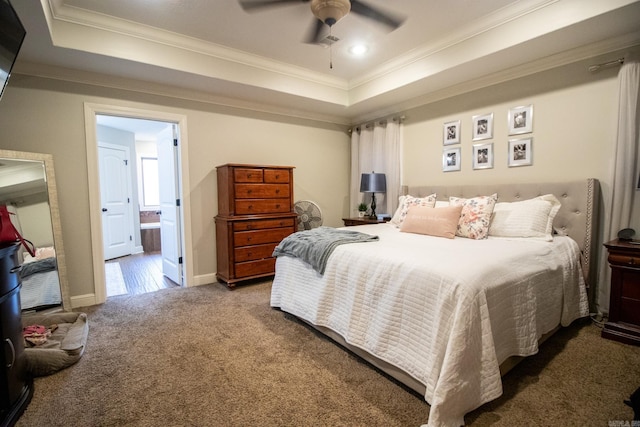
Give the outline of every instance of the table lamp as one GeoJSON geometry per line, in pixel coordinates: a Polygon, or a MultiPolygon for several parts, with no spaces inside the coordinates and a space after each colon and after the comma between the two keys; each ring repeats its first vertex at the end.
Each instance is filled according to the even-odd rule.
{"type": "Polygon", "coordinates": [[[371,212],[371,218],[377,218],[375,210],[376,206],[375,193],[386,193],[386,178],[385,174],[373,172],[369,174],[361,173],[361,179],[360,192],[368,193],[372,193],[371,212]]]}

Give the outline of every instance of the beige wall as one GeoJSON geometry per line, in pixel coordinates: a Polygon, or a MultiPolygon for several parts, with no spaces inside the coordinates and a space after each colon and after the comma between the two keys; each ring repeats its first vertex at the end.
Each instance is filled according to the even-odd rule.
{"type": "MultiPolygon", "coordinates": [[[[435,184],[450,184],[553,181],[580,179],[592,177],[600,180],[604,206],[609,206],[611,197],[611,180],[613,169],[617,125],[618,95],[617,66],[597,73],[590,73],[586,67],[599,61],[596,59],[577,63],[423,106],[406,112],[403,180],[405,185],[435,184]],[[527,136],[508,136],[507,115],[510,107],[533,104],[534,117],[533,124],[533,165],[510,168],[507,164],[508,139],[527,136]],[[461,171],[442,173],[442,145],[443,122],[461,119],[461,144],[446,147],[461,147],[462,155],[461,171]],[[492,142],[494,147],[494,169],[472,170],[472,144],[492,142]],[[472,116],[494,113],[494,137],[490,140],[472,141],[472,116]]],[[[636,193],[635,212],[630,227],[640,230],[640,194],[636,193]]]]}
{"type": "MultiPolygon", "coordinates": [[[[215,166],[229,162],[295,166],[295,200],[310,199],[320,203],[327,226],[341,226],[341,217],[348,215],[349,136],[340,126],[207,104],[17,75],[12,80],[0,104],[0,148],[49,153],[54,155],[64,238],[72,297],[92,293],[93,284],[83,103],[87,102],[179,114],[187,117],[190,191],[194,276],[206,276],[215,274],[215,242],[213,218],[217,212],[215,166]]],[[[570,65],[405,111],[403,182],[409,185],[438,184],[551,181],[595,177],[601,181],[605,203],[610,197],[609,190],[617,112],[617,68],[590,74],[586,68],[598,59],[570,65]],[[509,108],[533,103],[534,110],[533,139],[533,166],[507,168],[507,113],[509,108]],[[494,143],[494,169],[471,170],[471,116],[494,113],[494,138],[489,141],[494,143]],[[442,127],[444,122],[459,119],[462,123],[462,171],[442,173],[442,127]]]]}
{"type": "Polygon", "coordinates": [[[617,124],[617,68],[596,74],[589,73],[584,62],[462,95],[407,112],[404,155],[405,162],[404,183],[408,185],[425,184],[459,184],[476,183],[555,181],[595,177],[608,184],[617,124]],[[445,147],[461,147],[462,156],[461,171],[442,172],[443,123],[454,120],[461,120],[462,143],[445,147]],[[508,136],[507,117],[509,108],[533,104],[533,130],[532,134],[508,136]],[[507,167],[508,140],[533,136],[533,166],[507,167]],[[493,143],[494,155],[494,167],[490,169],[472,170],[472,146],[477,143],[493,143]],[[494,114],[494,137],[488,140],[472,141],[472,115],[494,114]]]}
{"type": "Polygon", "coordinates": [[[341,217],[348,212],[349,136],[343,127],[327,124],[180,100],[18,75],[14,75],[0,103],[0,148],[13,150],[52,153],[54,159],[71,297],[93,294],[93,272],[92,265],[84,113],[84,102],[166,112],[187,116],[189,170],[194,276],[207,276],[216,273],[215,254],[214,217],[217,212],[215,166],[230,162],[295,166],[295,200],[310,199],[316,201],[323,210],[326,226],[342,225],[341,217]]]}

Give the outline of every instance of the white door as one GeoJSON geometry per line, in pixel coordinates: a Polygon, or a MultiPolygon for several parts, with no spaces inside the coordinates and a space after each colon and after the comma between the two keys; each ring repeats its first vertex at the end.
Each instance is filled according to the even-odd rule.
{"type": "Polygon", "coordinates": [[[130,166],[129,151],[127,147],[99,143],[99,167],[104,253],[105,260],[132,254],[132,226],[130,196],[130,166]]]}
{"type": "Polygon", "coordinates": [[[182,257],[180,227],[180,205],[178,183],[178,167],[177,132],[176,125],[170,125],[165,130],[160,132],[157,137],[158,155],[159,185],[160,209],[162,266],[163,274],[176,283],[182,286],[182,257]]]}

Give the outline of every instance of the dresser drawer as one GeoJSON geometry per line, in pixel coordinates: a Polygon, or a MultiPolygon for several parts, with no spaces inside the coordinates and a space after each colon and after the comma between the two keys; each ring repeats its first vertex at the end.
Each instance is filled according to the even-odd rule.
{"type": "Polygon", "coordinates": [[[248,221],[240,221],[234,222],[233,227],[233,231],[246,231],[264,229],[272,228],[289,227],[293,228],[295,224],[295,220],[292,218],[279,218],[277,219],[260,220],[248,221]]]}
{"type": "Polygon", "coordinates": [[[640,257],[627,254],[615,253],[609,254],[608,260],[610,264],[618,265],[623,266],[630,266],[636,268],[640,268],[640,257]]]}
{"type": "Polygon", "coordinates": [[[235,211],[237,215],[274,213],[286,213],[291,212],[291,208],[290,199],[239,199],[235,201],[235,211]]]}
{"type": "Polygon", "coordinates": [[[7,294],[14,289],[20,284],[19,275],[21,268],[18,259],[18,250],[20,247],[20,243],[5,243],[0,246],[0,251],[2,255],[0,258],[0,277],[4,278],[0,282],[0,296],[7,294]]]}
{"type": "Polygon", "coordinates": [[[289,183],[290,179],[289,178],[289,174],[290,174],[289,170],[283,169],[264,169],[264,183],[289,183]]]}
{"type": "Polygon", "coordinates": [[[270,243],[278,243],[285,237],[294,232],[293,227],[281,228],[251,231],[234,232],[234,247],[236,248],[244,246],[256,245],[270,243]]]}
{"type": "Polygon", "coordinates": [[[269,258],[255,261],[235,263],[235,276],[238,278],[254,276],[268,274],[273,274],[275,271],[275,258],[269,258]]]}
{"type": "Polygon", "coordinates": [[[289,197],[290,193],[290,186],[287,184],[235,184],[235,194],[236,198],[241,199],[275,198],[282,198],[289,197]]]}
{"type": "Polygon", "coordinates": [[[258,260],[271,257],[274,249],[278,243],[271,243],[267,244],[251,246],[246,246],[234,249],[235,262],[244,262],[254,260],[258,260]]]}
{"type": "Polygon", "coordinates": [[[263,169],[243,168],[233,168],[234,182],[248,182],[259,183],[263,182],[263,169]]]}

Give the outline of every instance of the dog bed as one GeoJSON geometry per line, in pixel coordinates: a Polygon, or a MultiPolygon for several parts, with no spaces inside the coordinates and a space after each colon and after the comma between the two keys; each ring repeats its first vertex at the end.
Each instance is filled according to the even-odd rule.
{"type": "Polygon", "coordinates": [[[52,329],[51,333],[42,344],[35,345],[25,342],[25,359],[26,371],[33,376],[43,376],[50,375],[75,363],[80,359],[84,351],[88,335],[88,325],[86,313],[61,312],[59,313],[25,315],[22,319],[23,328],[36,325],[52,329]]]}

